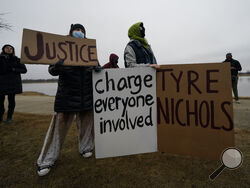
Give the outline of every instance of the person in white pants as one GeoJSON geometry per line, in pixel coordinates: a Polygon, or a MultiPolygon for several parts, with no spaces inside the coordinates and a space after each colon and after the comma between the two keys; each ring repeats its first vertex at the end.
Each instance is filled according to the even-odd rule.
{"type": "MultiPolygon", "coordinates": [[[[81,66],[63,66],[64,60],[60,60],[54,65],[49,65],[49,73],[54,76],[59,76],[57,92],[54,105],[54,109],[55,113],[52,118],[50,125],[48,129],[42,149],[37,161],[38,169],[38,175],[43,176],[49,173],[52,167],[55,163],[57,159],[69,128],[76,117],[76,122],[79,133],[78,135],[79,145],[79,153],[86,158],[92,156],[94,146],[93,131],[93,104],[92,81],[92,70],[99,71],[101,66],[93,67],[81,66]]],[[[70,30],[69,35],[78,38],[86,38],[86,32],[84,27],[80,24],[72,24],[70,30]]]]}

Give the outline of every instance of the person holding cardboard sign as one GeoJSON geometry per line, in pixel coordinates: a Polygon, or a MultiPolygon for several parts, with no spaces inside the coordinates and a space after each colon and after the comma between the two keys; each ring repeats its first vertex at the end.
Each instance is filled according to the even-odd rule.
{"type": "MultiPolygon", "coordinates": [[[[79,152],[84,158],[91,157],[94,146],[93,133],[93,112],[92,75],[92,70],[93,68],[85,66],[63,66],[64,60],[60,60],[54,65],[49,65],[49,73],[54,76],[59,76],[57,92],[54,105],[55,114],[53,116],[49,128],[47,132],[42,150],[37,161],[38,169],[38,175],[43,176],[49,173],[51,169],[58,157],[62,145],[66,136],[67,132],[73,121],[76,115],[76,122],[79,133],[78,139],[79,141],[79,152]]],[[[69,35],[76,38],[86,38],[86,32],[84,27],[80,24],[72,24],[70,30],[69,35]]]]}
{"type": "Polygon", "coordinates": [[[4,105],[5,95],[8,95],[8,100],[9,104],[8,107],[8,111],[6,123],[11,123],[12,121],[12,117],[14,112],[15,104],[15,94],[23,93],[22,92],[22,85],[20,73],[21,74],[28,72],[25,65],[20,63],[20,59],[16,56],[15,57],[15,52],[14,47],[8,44],[3,46],[2,51],[0,55],[0,122],[4,121],[3,120],[4,110],[5,112],[4,105]]]}
{"type": "Polygon", "coordinates": [[[145,38],[145,30],[144,26],[142,22],[137,22],[139,23],[134,24],[129,28],[128,32],[128,36],[130,40],[125,49],[124,54],[124,58],[125,66],[126,68],[133,67],[146,67],[150,66],[156,68],[160,68],[157,64],[156,59],[152,50],[150,46],[145,38]]]}

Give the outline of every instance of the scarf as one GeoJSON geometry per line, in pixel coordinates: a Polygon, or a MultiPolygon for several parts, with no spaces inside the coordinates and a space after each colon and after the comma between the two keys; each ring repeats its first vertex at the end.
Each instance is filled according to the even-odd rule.
{"type": "Polygon", "coordinates": [[[144,48],[149,49],[149,45],[146,39],[141,37],[141,33],[139,28],[141,23],[143,22],[139,22],[135,24],[130,27],[128,31],[128,36],[130,39],[137,40],[141,43],[144,48]]]}

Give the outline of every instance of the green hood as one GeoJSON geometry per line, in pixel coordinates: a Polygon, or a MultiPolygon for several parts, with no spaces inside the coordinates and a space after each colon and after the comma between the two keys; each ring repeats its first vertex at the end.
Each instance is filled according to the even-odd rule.
{"type": "Polygon", "coordinates": [[[149,45],[146,39],[141,37],[141,33],[139,28],[141,23],[143,22],[139,22],[135,24],[134,24],[129,28],[128,32],[128,36],[130,39],[137,40],[147,49],[149,48],[149,45]]]}

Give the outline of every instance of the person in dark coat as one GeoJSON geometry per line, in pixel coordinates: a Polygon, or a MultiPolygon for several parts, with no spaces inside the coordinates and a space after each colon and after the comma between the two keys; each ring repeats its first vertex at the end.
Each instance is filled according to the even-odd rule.
{"type": "MultiPolygon", "coordinates": [[[[91,157],[94,146],[93,131],[93,125],[94,121],[93,114],[93,100],[92,77],[92,70],[99,70],[100,67],[74,66],[63,66],[64,60],[60,60],[54,65],[49,65],[49,73],[54,76],[59,76],[58,85],[54,106],[55,113],[52,118],[40,155],[37,161],[38,168],[37,172],[39,176],[43,176],[49,173],[51,169],[58,157],[68,130],[76,115],[76,122],[78,130],[79,150],[80,155],[86,158],[91,157]]],[[[69,35],[76,38],[86,38],[86,32],[84,27],[80,24],[72,24],[70,30],[69,35]]]]}
{"type": "Polygon", "coordinates": [[[226,56],[226,60],[225,58],[224,62],[229,62],[231,67],[231,76],[232,84],[232,88],[234,95],[236,104],[237,103],[241,103],[239,102],[238,93],[238,87],[237,89],[238,81],[238,71],[241,71],[242,69],[241,64],[236,60],[232,58],[232,54],[231,53],[227,53],[226,56]]]}
{"type": "Polygon", "coordinates": [[[104,68],[119,68],[118,64],[118,60],[119,58],[116,54],[112,53],[111,55],[110,53],[109,62],[107,63],[103,66],[101,67],[104,68]]]}
{"type": "Polygon", "coordinates": [[[2,47],[2,51],[0,55],[0,122],[4,121],[3,120],[3,116],[5,111],[4,105],[5,97],[6,94],[8,97],[8,101],[9,103],[6,123],[11,123],[15,107],[15,95],[18,94],[22,93],[22,85],[20,73],[21,74],[28,72],[25,65],[20,63],[20,59],[16,56],[15,57],[15,52],[14,47],[8,44],[7,44],[2,47]]]}

